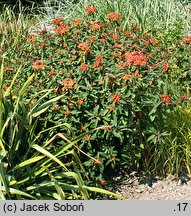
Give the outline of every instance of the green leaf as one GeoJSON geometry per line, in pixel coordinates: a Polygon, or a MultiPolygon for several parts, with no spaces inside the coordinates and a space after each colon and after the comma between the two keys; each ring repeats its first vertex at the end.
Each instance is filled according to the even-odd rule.
{"type": "Polygon", "coordinates": [[[7,97],[9,95],[13,85],[14,85],[15,81],[16,80],[18,75],[20,72],[22,68],[22,64],[18,69],[14,77],[13,78],[11,83],[7,90],[5,91],[4,96],[5,97],[7,97]]]}
{"type": "Polygon", "coordinates": [[[38,145],[35,144],[35,145],[30,146],[35,149],[41,153],[57,163],[66,170],[68,170],[64,164],[57,158],[52,154],[43,148],[38,145]]]}
{"type": "Polygon", "coordinates": [[[124,200],[128,198],[125,198],[122,196],[112,192],[102,189],[94,187],[84,186],[83,187],[90,191],[104,194],[116,197],[117,198],[124,200]]]}
{"type": "MultiPolygon", "coordinates": [[[[11,194],[16,195],[18,195],[30,198],[34,200],[35,200],[37,199],[33,196],[20,190],[19,190],[12,188],[8,188],[8,190],[11,194]]],[[[5,191],[6,193],[6,191],[5,187],[1,186],[0,190],[3,191],[5,191]]]]}
{"type": "Polygon", "coordinates": [[[33,79],[35,75],[34,73],[33,73],[24,84],[19,92],[19,97],[23,95],[26,91],[29,85],[33,79]]]}
{"type": "Polygon", "coordinates": [[[13,171],[17,170],[16,169],[24,167],[34,163],[44,158],[46,156],[36,156],[38,157],[34,157],[25,161],[24,161],[13,168],[13,171]]]}
{"type": "Polygon", "coordinates": [[[3,167],[4,163],[0,162],[0,179],[3,184],[7,194],[8,192],[9,194],[9,187],[8,189],[9,183],[7,177],[7,175],[5,171],[5,167],[4,166],[3,167]]]}
{"type": "Polygon", "coordinates": [[[30,115],[34,116],[32,117],[36,117],[38,116],[47,110],[52,104],[53,103],[57,101],[63,97],[65,96],[63,95],[59,96],[58,96],[52,99],[47,101],[38,107],[33,108],[29,114],[30,115]]]}

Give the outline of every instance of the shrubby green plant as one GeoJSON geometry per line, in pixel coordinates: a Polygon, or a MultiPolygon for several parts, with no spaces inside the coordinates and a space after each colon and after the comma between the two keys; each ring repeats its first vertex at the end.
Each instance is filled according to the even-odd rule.
{"type": "MultiPolygon", "coordinates": [[[[77,147],[97,160],[88,159],[83,153],[80,158],[86,169],[88,177],[104,184],[106,174],[111,175],[119,167],[125,168],[129,170],[146,166],[149,155],[153,154],[152,144],[156,142],[154,134],[159,134],[158,129],[166,115],[178,105],[182,103],[181,98],[185,93],[185,89],[189,84],[189,68],[190,36],[173,36],[173,43],[170,39],[166,42],[161,40],[160,35],[158,40],[148,33],[142,33],[136,23],[132,22],[129,28],[125,29],[121,25],[125,16],[119,12],[111,12],[105,15],[105,22],[99,22],[94,19],[97,9],[93,6],[87,6],[85,9],[88,21],[78,18],[68,21],[61,18],[52,19],[51,24],[54,32],[49,32],[45,29],[38,33],[31,34],[21,42],[17,44],[17,51],[7,56],[4,88],[9,85],[15,65],[24,64],[25,68],[15,81],[13,91],[17,92],[24,80],[34,74],[32,84],[25,94],[26,99],[33,95],[32,102],[39,101],[40,93],[47,89],[55,89],[41,102],[62,96],[41,118],[46,119],[45,127],[67,123],[73,129],[69,135],[73,140],[83,132],[87,134],[77,147]],[[103,130],[92,130],[99,127],[103,130]]],[[[58,128],[57,132],[61,133],[65,132],[65,128],[58,128]]]]}

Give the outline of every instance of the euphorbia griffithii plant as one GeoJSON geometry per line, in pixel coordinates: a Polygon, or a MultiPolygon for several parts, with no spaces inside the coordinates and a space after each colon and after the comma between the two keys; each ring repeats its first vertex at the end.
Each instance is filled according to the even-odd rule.
{"type": "MultiPolygon", "coordinates": [[[[19,87],[23,77],[28,76],[34,72],[33,88],[29,89],[28,94],[33,94],[46,88],[53,88],[52,98],[56,95],[65,95],[58,103],[49,110],[49,114],[43,118],[50,124],[55,124],[65,122],[70,123],[73,133],[70,135],[78,135],[83,131],[87,132],[93,128],[105,126],[103,130],[96,131],[92,134],[87,135],[79,146],[84,151],[98,158],[96,162],[89,160],[82,155],[81,157],[89,171],[89,175],[104,183],[102,174],[106,171],[115,170],[119,165],[128,168],[136,168],[140,161],[144,161],[144,147],[150,134],[151,128],[155,128],[157,123],[165,114],[169,110],[174,108],[177,103],[181,103],[183,100],[180,95],[184,94],[184,85],[185,81],[180,75],[174,74],[175,67],[182,71],[182,67],[179,62],[178,49],[188,52],[189,48],[190,38],[186,35],[179,43],[180,45],[174,53],[173,49],[167,50],[162,46],[158,40],[149,34],[142,34],[138,25],[134,22],[129,29],[124,29],[118,23],[123,21],[123,14],[116,12],[111,12],[106,15],[106,22],[100,22],[92,18],[96,12],[96,8],[92,6],[87,6],[85,10],[90,18],[86,23],[81,17],[73,20],[65,20],[62,18],[57,18],[51,21],[54,32],[47,32],[45,29],[38,33],[29,35],[18,48],[16,55],[14,52],[14,58],[16,63],[22,62],[26,68],[21,77],[17,80],[15,88],[19,87]],[[178,92],[173,89],[176,84],[178,78],[183,88],[178,92]]],[[[7,67],[15,67],[9,63],[7,67]]],[[[7,77],[11,77],[11,73],[7,73],[7,77]]]]}

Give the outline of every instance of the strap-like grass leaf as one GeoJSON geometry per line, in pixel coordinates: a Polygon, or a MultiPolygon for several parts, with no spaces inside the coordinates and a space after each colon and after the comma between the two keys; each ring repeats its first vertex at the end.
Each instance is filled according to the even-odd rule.
{"type": "Polygon", "coordinates": [[[65,194],[62,188],[59,184],[59,183],[54,177],[48,169],[47,170],[48,174],[53,182],[54,182],[54,186],[61,200],[65,200],[65,194]]]}
{"type": "Polygon", "coordinates": [[[57,101],[65,95],[61,95],[59,96],[58,96],[52,99],[47,101],[38,107],[33,108],[29,114],[30,115],[32,114],[33,117],[37,117],[38,116],[47,110],[51,104],[57,101]]]}
{"type": "MultiPolygon", "coordinates": [[[[12,188],[8,188],[9,192],[14,195],[18,195],[30,198],[34,200],[35,200],[37,199],[33,196],[20,190],[19,190],[12,188]]],[[[7,192],[6,191],[6,190],[4,186],[1,187],[1,191],[7,192]]]]}
{"type": "Polygon", "coordinates": [[[43,148],[38,145],[34,144],[36,145],[32,145],[32,148],[36,149],[38,151],[44,155],[48,157],[57,163],[66,170],[68,170],[64,164],[57,158],[52,154],[43,148]]]}
{"type": "Polygon", "coordinates": [[[8,187],[9,185],[6,172],[5,171],[5,166],[4,168],[2,161],[0,164],[0,179],[3,184],[5,189],[8,194],[9,192],[8,187]]]}
{"type": "Polygon", "coordinates": [[[35,75],[34,73],[33,73],[24,84],[19,92],[19,96],[22,96],[25,92],[26,91],[28,86],[29,86],[30,83],[33,79],[35,75]]]}
{"type": "Polygon", "coordinates": [[[78,174],[74,172],[65,172],[64,175],[69,177],[73,177],[76,181],[83,196],[85,200],[88,200],[89,198],[89,194],[88,194],[86,189],[84,187],[83,189],[84,183],[82,179],[80,174],[78,172],[78,174]]]}
{"type": "Polygon", "coordinates": [[[36,162],[40,160],[46,156],[36,156],[38,157],[34,157],[23,162],[22,162],[13,168],[13,171],[19,168],[21,168],[27,166],[36,162]]]}
{"type": "Polygon", "coordinates": [[[95,187],[83,186],[84,188],[90,191],[100,193],[107,195],[113,196],[120,199],[124,200],[126,199],[122,196],[115,193],[111,192],[110,191],[98,188],[95,187]]]}

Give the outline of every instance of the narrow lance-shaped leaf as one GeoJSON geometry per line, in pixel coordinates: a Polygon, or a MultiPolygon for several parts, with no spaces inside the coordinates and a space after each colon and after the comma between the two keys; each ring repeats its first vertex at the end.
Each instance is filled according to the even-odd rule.
{"type": "Polygon", "coordinates": [[[36,156],[38,157],[34,157],[22,162],[14,167],[12,170],[12,171],[16,171],[15,170],[29,165],[37,162],[44,158],[46,156],[36,156]]]}
{"type": "Polygon", "coordinates": [[[52,154],[38,145],[34,144],[36,145],[32,145],[32,148],[36,149],[38,151],[44,155],[48,157],[60,165],[66,170],[68,170],[64,164],[57,158],[52,154]]]}
{"type": "Polygon", "coordinates": [[[30,113],[28,114],[31,115],[34,117],[37,117],[38,116],[47,110],[51,104],[57,101],[63,97],[65,95],[60,95],[62,96],[58,96],[52,99],[47,101],[35,109],[32,109],[30,113]]]}

